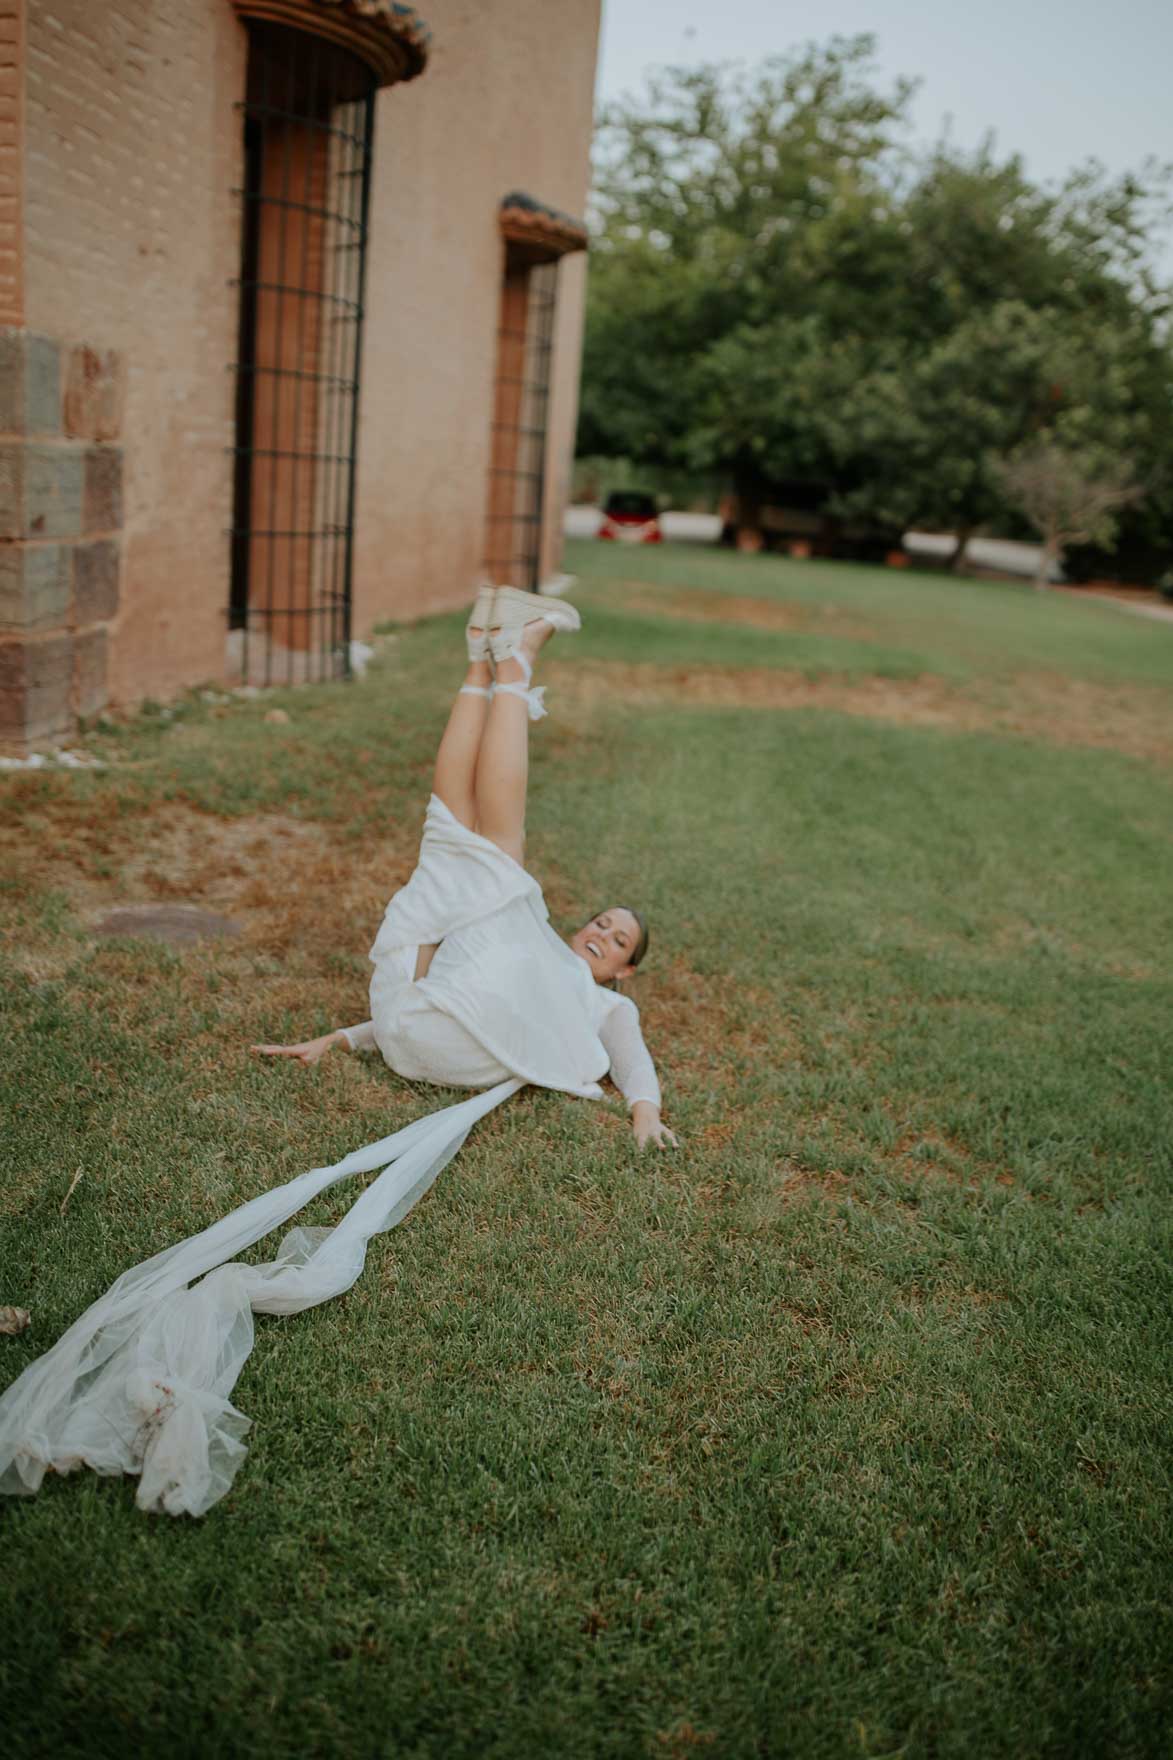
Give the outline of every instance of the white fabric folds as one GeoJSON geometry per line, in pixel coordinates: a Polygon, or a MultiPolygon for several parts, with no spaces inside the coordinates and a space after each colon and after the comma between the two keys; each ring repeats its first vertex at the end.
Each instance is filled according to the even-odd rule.
{"type": "MultiPolygon", "coordinates": [[[[417,867],[406,885],[391,898],[372,948],[371,1012],[376,1040],[388,1066],[411,1079],[442,1080],[443,1033],[431,1069],[420,1061],[429,1041],[425,1012],[429,1007],[458,1024],[499,1069],[535,1085],[596,1099],[611,1059],[599,1035],[606,1018],[624,999],[596,983],[587,962],[575,954],[549,924],[547,904],[535,879],[498,846],[460,823],[435,794],[429,801],[417,867]],[[407,980],[419,944],[439,944],[427,975],[412,984],[407,980]]],[[[448,1079],[467,1079],[458,1069],[448,1079]]]]}
{"type": "Polygon", "coordinates": [[[0,1398],[0,1492],[30,1496],[40,1488],[46,1470],[67,1473],[85,1464],[101,1475],[138,1474],[137,1505],[148,1511],[201,1516],[227,1492],[247,1450],[241,1440],[252,1423],[228,1399],[253,1344],[252,1311],[290,1315],[344,1293],[362,1273],[368,1239],[398,1223],[426,1192],[478,1120],[525,1084],[515,1078],[413,1122],[404,1129],[251,1200],[205,1230],[125,1272],[0,1398]],[[258,1266],[229,1262],[337,1180],[383,1169],[334,1229],[296,1227],[283,1238],[275,1260],[258,1266]]]}

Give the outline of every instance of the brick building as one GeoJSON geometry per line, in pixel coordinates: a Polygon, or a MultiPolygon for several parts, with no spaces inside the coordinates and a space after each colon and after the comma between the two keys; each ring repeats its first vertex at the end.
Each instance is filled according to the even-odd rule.
{"type": "Polygon", "coordinates": [[[350,643],[381,618],[405,619],[468,602],[482,573],[535,588],[556,574],[575,420],[584,285],[585,201],[600,0],[430,0],[427,22],[395,0],[0,0],[0,743],[10,750],[59,739],[102,706],[165,697],[195,683],[315,679],[345,670],[350,643]]]}

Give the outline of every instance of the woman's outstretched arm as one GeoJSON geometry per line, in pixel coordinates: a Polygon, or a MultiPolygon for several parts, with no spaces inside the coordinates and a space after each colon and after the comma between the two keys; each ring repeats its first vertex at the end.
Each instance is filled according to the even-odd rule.
{"type": "Polygon", "coordinates": [[[628,1101],[633,1131],[639,1149],[652,1140],[660,1147],[679,1146],[677,1137],[661,1121],[661,1090],[654,1064],[643,1040],[637,1007],[627,998],[620,998],[610,1010],[600,1029],[600,1038],[610,1058],[612,1079],[628,1101]]]}
{"type": "Polygon", "coordinates": [[[264,1055],[294,1058],[307,1067],[313,1065],[333,1047],[338,1046],[348,1050],[360,1050],[374,1045],[373,1023],[368,1021],[352,1028],[336,1030],[313,1040],[294,1044],[254,1044],[250,1050],[264,1055]]]}

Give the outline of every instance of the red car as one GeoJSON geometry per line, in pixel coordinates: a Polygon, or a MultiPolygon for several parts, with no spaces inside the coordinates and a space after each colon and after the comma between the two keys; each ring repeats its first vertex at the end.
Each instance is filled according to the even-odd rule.
{"type": "Polygon", "coordinates": [[[656,502],[652,495],[628,491],[609,494],[604,507],[602,523],[597,534],[600,539],[634,543],[661,543],[663,539],[656,502]]]}

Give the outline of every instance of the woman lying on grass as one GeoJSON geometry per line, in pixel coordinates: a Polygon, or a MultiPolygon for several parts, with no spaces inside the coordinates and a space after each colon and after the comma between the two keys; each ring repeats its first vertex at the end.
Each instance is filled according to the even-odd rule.
{"type": "Polygon", "coordinates": [[[388,907],[373,949],[372,1020],[307,1043],[253,1049],[314,1064],[332,1044],[377,1045],[392,1068],[409,1078],[480,1090],[342,1158],[262,1191],[196,1235],[166,1247],[124,1274],[0,1396],[0,1494],[32,1495],[48,1472],[67,1473],[83,1465],[103,1475],[138,1475],[137,1504],[145,1510],[201,1516],[226,1494],[243,1459],[250,1421],[228,1398],[253,1345],[253,1312],[291,1315],[345,1293],[362,1273],[368,1241],[404,1219],[481,1118],[528,1082],[595,1098],[609,1068],[629,1101],[637,1142],[676,1143],[660,1120],[658,1084],[633,1005],[609,986],[634,972],[648,941],[638,913],[619,905],[598,915],[565,943],[551,930],[540,888],[522,866],[529,720],[545,713],[530,680],[536,655],[555,630],[579,626],[574,609],[504,588],[479,596],[469,631],[470,670],[443,734],[417,869],[388,907]],[[270,1262],[243,1261],[240,1255],[325,1190],[360,1173],[378,1174],[332,1227],[293,1227],[270,1262]],[[498,665],[490,687],[490,653],[498,665]]]}
{"type": "Polygon", "coordinates": [[[640,913],[625,905],[604,910],[564,942],[552,929],[540,887],[523,866],[529,720],[543,717],[542,692],[530,687],[536,656],[555,632],[580,626],[574,607],[507,587],[482,588],[466,630],[469,666],[441,739],[417,869],[391,901],[372,947],[371,1020],[296,1045],[254,1045],[256,1052],[314,1063],[332,1047],[378,1048],[390,1068],[407,1079],[485,1090],[508,1078],[594,1097],[607,1070],[628,1101],[636,1142],[664,1146],[677,1140],[660,1120],[660,1084],[641,1035],[637,1008],[613,987],[633,974],[648,948],[648,930],[640,913]]]}

